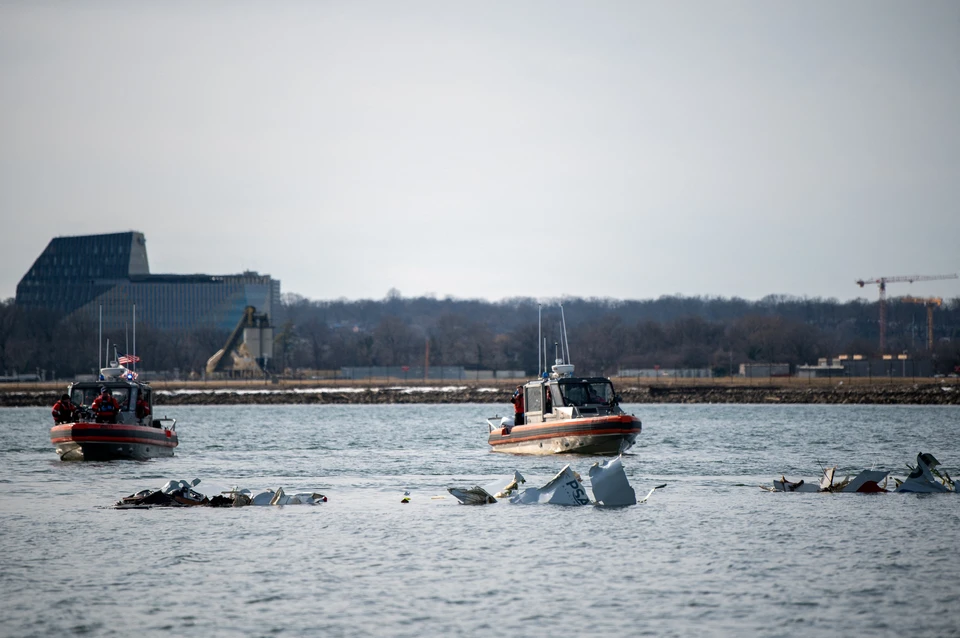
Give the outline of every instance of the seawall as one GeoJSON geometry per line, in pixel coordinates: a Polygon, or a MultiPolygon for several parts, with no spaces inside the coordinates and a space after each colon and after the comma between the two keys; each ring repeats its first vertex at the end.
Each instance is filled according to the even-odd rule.
{"type": "MultiPolygon", "coordinates": [[[[804,386],[799,384],[753,386],[698,383],[694,385],[656,385],[642,386],[618,385],[618,391],[624,403],[718,404],[722,403],[759,404],[763,403],[800,404],[960,405],[960,385],[927,383],[921,384],[804,386]]],[[[288,387],[262,386],[258,389],[248,388],[154,388],[154,402],[157,406],[180,405],[291,404],[422,404],[467,403],[502,404],[506,410],[509,405],[513,387],[453,386],[431,388],[414,386],[297,388],[288,387]]],[[[29,390],[19,389],[0,389],[0,406],[52,406],[63,390],[45,389],[29,390]]]]}

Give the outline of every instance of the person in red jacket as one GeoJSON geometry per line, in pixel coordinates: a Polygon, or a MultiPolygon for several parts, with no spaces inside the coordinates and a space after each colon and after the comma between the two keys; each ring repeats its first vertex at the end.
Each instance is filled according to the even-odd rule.
{"type": "Polygon", "coordinates": [[[52,409],[52,414],[55,424],[59,424],[73,422],[76,417],[77,407],[72,403],[68,394],[63,394],[60,399],[54,405],[52,409]]]}
{"type": "Polygon", "coordinates": [[[91,408],[96,418],[96,421],[100,423],[115,423],[120,410],[119,404],[113,396],[108,388],[102,386],[100,395],[92,402],[91,408]]]}
{"type": "Polygon", "coordinates": [[[141,394],[137,399],[136,406],[135,410],[137,419],[141,421],[152,413],[148,403],[141,394]]]}
{"type": "Polygon", "coordinates": [[[514,425],[523,425],[524,421],[524,402],[522,386],[518,385],[512,398],[511,401],[514,405],[515,409],[515,414],[514,425]]]}

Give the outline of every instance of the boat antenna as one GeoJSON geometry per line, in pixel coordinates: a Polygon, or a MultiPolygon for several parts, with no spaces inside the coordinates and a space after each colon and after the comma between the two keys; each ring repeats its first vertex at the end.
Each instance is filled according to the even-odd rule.
{"type": "Polygon", "coordinates": [[[543,344],[543,362],[542,360],[543,368],[543,373],[546,373],[549,369],[549,367],[546,360],[548,355],[547,350],[547,340],[544,336],[542,340],[543,344]]]}
{"type": "Polygon", "coordinates": [[[538,378],[541,376],[542,370],[543,357],[541,349],[542,317],[542,305],[538,303],[538,372],[537,374],[538,378]]]}
{"type": "Polygon", "coordinates": [[[99,307],[99,322],[98,345],[98,369],[97,374],[99,375],[102,368],[102,347],[103,343],[102,330],[102,304],[99,307]]]}
{"type": "Polygon", "coordinates": [[[133,369],[136,370],[136,313],[136,306],[137,305],[133,304],[133,344],[132,359],[133,369]]]}
{"type": "Polygon", "coordinates": [[[566,357],[565,361],[568,365],[572,363],[567,336],[567,332],[562,304],[560,304],[561,316],[561,320],[562,336],[566,351],[566,357]]]}

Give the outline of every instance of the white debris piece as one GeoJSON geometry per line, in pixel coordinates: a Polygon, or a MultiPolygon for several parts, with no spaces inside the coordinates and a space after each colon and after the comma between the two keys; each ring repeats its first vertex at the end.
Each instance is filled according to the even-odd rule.
{"type": "Polygon", "coordinates": [[[885,483],[889,472],[878,470],[864,470],[842,487],[841,492],[850,493],[872,493],[885,492],[885,483]],[[884,481],[884,486],[879,484],[884,481]]]}
{"type": "Polygon", "coordinates": [[[903,482],[897,487],[896,492],[917,493],[944,493],[955,492],[955,486],[947,473],[944,478],[935,468],[941,463],[931,454],[922,452],[917,454],[917,465],[903,482]],[[934,473],[941,477],[941,482],[937,482],[934,473]]]}
{"type": "Polygon", "coordinates": [[[265,490],[254,495],[251,501],[251,505],[258,506],[264,506],[271,505],[276,493],[272,490],[265,490]]]}
{"type": "Polygon", "coordinates": [[[189,482],[182,480],[171,480],[164,484],[161,490],[164,494],[171,494],[183,490],[192,488],[198,485],[201,481],[198,477],[189,482]]]}
{"type": "Polygon", "coordinates": [[[511,498],[510,502],[516,504],[525,504],[540,503],[570,505],[587,505],[592,504],[577,474],[567,465],[550,481],[541,488],[528,488],[511,498]]]}
{"type": "Polygon", "coordinates": [[[823,490],[817,485],[812,483],[808,483],[803,480],[796,482],[789,481],[782,476],[780,480],[773,480],[774,489],[770,491],[787,492],[819,492],[823,490]]]}
{"type": "Polygon", "coordinates": [[[637,501],[634,489],[630,486],[623,468],[620,456],[605,463],[596,463],[590,467],[589,472],[593,493],[597,503],[607,506],[620,506],[635,505],[637,501]]]}

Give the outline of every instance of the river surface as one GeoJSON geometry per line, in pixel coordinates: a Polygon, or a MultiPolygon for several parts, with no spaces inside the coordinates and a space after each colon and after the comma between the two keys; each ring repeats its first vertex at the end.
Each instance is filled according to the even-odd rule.
{"type": "Polygon", "coordinates": [[[557,635],[960,636],[960,495],[773,494],[757,488],[778,478],[817,480],[820,464],[838,465],[839,478],[866,468],[888,469],[901,478],[920,450],[933,453],[950,473],[960,477],[960,407],[763,405],[627,405],[644,423],[644,432],[622,463],[639,496],[665,482],[646,504],[616,509],[538,505],[460,506],[445,489],[483,484],[518,470],[537,487],[568,463],[588,481],[592,457],[521,457],[488,452],[485,418],[508,405],[169,406],[181,439],[175,457],[144,462],[63,463],[49,442],[49,408],[0,408],[0,636],[183,636],[544,636],[557,635]],[[176,479],[196,478],[207,494],[233,486],[323,492],[330,500],[318,506],[112,510],[120,497],[176,479]]]}

